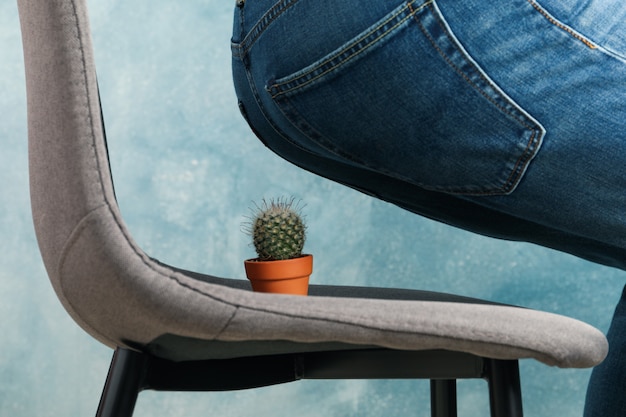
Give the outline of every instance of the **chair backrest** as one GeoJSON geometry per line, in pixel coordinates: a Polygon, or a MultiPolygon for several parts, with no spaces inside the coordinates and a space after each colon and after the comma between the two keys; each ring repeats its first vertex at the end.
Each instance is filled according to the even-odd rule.
{"type": "Polygon", "coordinates": [[[137,246],[124,224],[115,199],[103,126],[87,6],[85,0],[19,0],[18,5],[21,22],[26,73],[31,201],[35,230],[46,269],[58,297],[75,321],[95,338],[112,347],[119,346],[132,335],[135,340],[148,340],[168,328],[173,329],[173,317],[183,315],[186,319],[177,324],[182,328],[197,328],[203,322],[203,338],[218,333],[232,316],[237,307],[230,302],[209,301],[210,284],[198,282],[203,290],[197,290],[195,281],[151,259],[137,246]],[[188,297],[196,295],[196,304],[188,297]]]}
{"type": "MultiPolygon", "coordinates": [[[[106,216],[123,228],[113,194],[101,117],[91,37],[85,2],[81,1],[51,1],[19,0],[18,4],[21,22],[26,75],[29,135],[29,166],[31,193],[31,204],[36,234],[44,262],[55,291],[70,313],[74,312],[65,289],[75,286],[61,280],[67,250],[88,228],[101,233],[109,233],[94,225],[106,216]]],[[[71,314],[80,322],[78,315],[71,314]]]]}
{"type": "Polygon", "coordinates": [[[81,1],[45,1],[19,0],[19,5],[23,37],[28,101],[29,149],[29,164],[33,216],[42,254],[49,273],[55,279],[63,250],[81,223],[92,213],[105,210],[116,216],[117,212],[108,165],[108,160],[103,132],[90,31],[85,4],[81,1]]]}

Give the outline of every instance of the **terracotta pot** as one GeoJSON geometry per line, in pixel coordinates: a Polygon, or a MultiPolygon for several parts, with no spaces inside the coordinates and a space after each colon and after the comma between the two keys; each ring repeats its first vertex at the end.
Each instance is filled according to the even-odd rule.
{"type": "Polygon", "coordinates": [[[303,295],[307,295],[308,291],[309,277],[312,272],[313,255],[304,255],[300,257],[292,259],[275,261],[263,261],[256,259],[251,259],[244,262],[247,276],[251,283],[254,291],[286,294],[303,295]]]}

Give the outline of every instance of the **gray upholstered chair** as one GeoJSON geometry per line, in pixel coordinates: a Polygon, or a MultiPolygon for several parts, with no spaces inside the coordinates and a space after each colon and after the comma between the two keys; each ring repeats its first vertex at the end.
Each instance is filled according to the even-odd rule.
{"type": "Polygon", "coordinates": [[[143,389],[172,390],[218,390],[248,388],[307,378],[429,378],[431,382],[433,416],[456,416],[455,378],[488,378],[493,417],[517,417],[522,415],[518,359],[531,358],[558,367],[591,367],[601,362],[607,351],[606,338],[597,330],[576,320],[539,311],[487,303],[449,295],[390,289],[316,286],[308,297],[252,293],[245,281],[218,278],[185,271],[161,263],[145,254],[135,243],[124,224],[116,203],[109,167],[85,0],[19,0],[27,83],[30,173],[33,217],[42,256],[56,294],[71,316],[85,331],[115,351],[98,412],[98,416],[131,416],[138,393],[143,389]]]}

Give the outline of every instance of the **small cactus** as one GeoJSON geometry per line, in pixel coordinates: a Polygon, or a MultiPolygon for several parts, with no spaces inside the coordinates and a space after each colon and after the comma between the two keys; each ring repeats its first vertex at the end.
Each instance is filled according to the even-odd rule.
{"type": "Polygon", "coordinates": [[[300,213],[300,208],[294,204],[294,200],[277,199],[268,201],[264,200],[261,206],[257,206],[250,223],[248,231],[252,238],[259,260],[267,261],[272,260],[282,260],[296,258],[302,255],[306,232],[306,226],[300,213]]]}

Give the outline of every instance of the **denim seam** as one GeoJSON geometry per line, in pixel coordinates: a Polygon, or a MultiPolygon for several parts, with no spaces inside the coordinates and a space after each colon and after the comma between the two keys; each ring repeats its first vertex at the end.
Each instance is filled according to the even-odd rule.
{"type": "MultiPolygon", "coordinates": [[[[415,19],[422,31],[440,55],[461,77],[484,97],[496,107],[504,113],[512,117],[529,130],[535,130],[535,127],[527,123],[527,122],[524,118],[520,118],[519,115],[514,114],[492,98],[492,97],[473,81],[470,78],[459,66],[455,64],[441,48],[422,23],[415,16],[415,19]]],[[[492,81],[485,77],[481,70],[472,63],[470,61],[470,64],[484,83],[494,88],[492,81]]],[[[452,39],[451,39],[446,26],[437,17],[437,22],[448,38],[453,44],[457,43],[452,39]]],[[[434,17],[438,14],[431,10],[434,17]]]]}
{"type": "Polygon", "coordinates": [[[580,41],[590,48],[595,50],[598,46],[593,42],[587,38],[570,27],[559,21],[548,13],[543,7],[533,0],[527,0],[533,7],[535,9],[552,24],[567,33],[574,38],[580,41]]]}
{"type": "Polygon", "coordinates": [[[245,37],[239,44],[232,44],[233,54],[242,58],[248,53],[250,49],[257,40],[268,27],[274,21],[293,5],[299,1],[297,0],[285,0],[277,3],[262,16],[259,20],[252,28],[245,37]]]}
{"type": "Polygon", "coordinates": [[[428,0],[417,8],[411,7],[418,0],[411,0],[405,5],[398,8],[380,22],[347,44],[332,52],[326,59],[294,77],[288,77],[282,81],[274,81],[268,90],[273,98],[286,94],[294,90],[304,87],[331,72],[336,68],[356,58],[360,55],[376,45],[387,36],[401,26],[420,10],[430,4],[433,0],[428,0]],[[400,18],[399,17],[408,10],[409,14],[400,18]],[[393,26],[386,28],[392,22],[393,26]],[[400,20],[394,22],[398,17],[400,20]],[[369,40],[373,35],[375,38],[369,40]]]}
{"type": "Polygon", "coordinates": [[[581,42],[591,49],[599,51],[610,57],[618,60],[623,63],[626,63],[626,56],[622,52],[612,49],[612,48],[590,39],[590,38],[585,35],[578,32],[574,29],[559,20],[552,15],[538,3],[534,0],[527,0],[542,16],[555,26],[568,34],[575,39],[581,42]]]}

